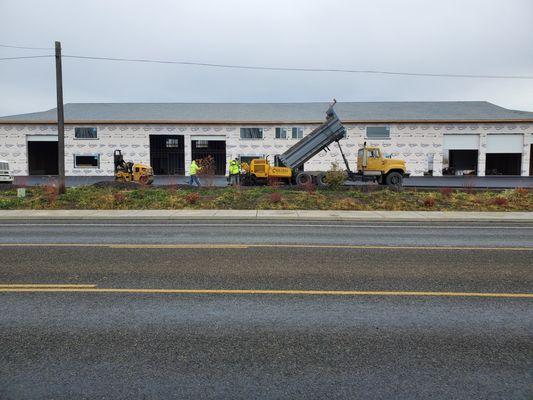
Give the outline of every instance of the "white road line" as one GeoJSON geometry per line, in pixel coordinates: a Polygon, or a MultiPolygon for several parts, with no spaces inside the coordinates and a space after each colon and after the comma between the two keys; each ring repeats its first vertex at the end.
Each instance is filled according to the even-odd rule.
{"type": "Polygon", "coordinates": [[[404,229],[408,228],[415,229],[493,229],[533,229],[533,225],[523,226],[504,226],[500,225],[492,226],[477,226],[455,225],[389,225],[385,224],[377,225],[354,225],[332,224],[261,224],[245,223],[241,224],[231,223],[172,223],[166,224],[144,223],[74,223],[70,224],[54,223],[33,223],[15,224],[11,223],[5,224],[0,222],[0,226],[5,227],[82,227],[90,226],[93,227],[127,227],[131,226],[136,227],[222,227],[262,227],[299,228],[304,227],[315,228],[320,227],[343,228],[347,229],[356,228],[370,228],[377,229],[381,228],[386,229],[390,228],[397,229],[404,229]]]}

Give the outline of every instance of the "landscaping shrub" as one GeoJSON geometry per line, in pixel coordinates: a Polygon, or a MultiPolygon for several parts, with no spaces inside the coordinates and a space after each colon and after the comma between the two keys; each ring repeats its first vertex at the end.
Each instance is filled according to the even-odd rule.
{"type": "Polygon", "coordinates": [[[44,185],[43,188],[43,197],[47,203],[51,205],[55,204],[56,201],[58,196],[58,190],[56,186],[54,185],[44,185]]]}
{"type": "Polygon", "coordinates": [[[491,204],[496,205],[501,207],[503,206],[507,206],[508,202],[508,200],[506,197],[500,196],[496,196],[491,200],[491,204]]]}
{"type": "Polygon", "coordinates": [[[330,188],[334,190],[338,189],[345,183],[347,179],[347,175],[346,171],[342,170],[337,163],[332,163],[332,166],[330,170],[326,172],[325,179],[324,179],[327,184],[330,188]]]}
{"type": "Polygon", "coordinates": [[[424,197],[424,206],[430,208],[434,207],[436,202],[436,198],[432,195],[431,195],[424,197]]]}
{"type": "Polygon", "coordinates": [[[283,198],[281,193],[279,192],[274,192],[270,194],[270,202],[275,204],[280,203],[281,203],[282,199],[283,198]]]}
{"type": "Polygon", "coordinates": [[[453,189],[448,187],[444,187],[439,189],[439,193],[444,197],[450,197],[453,192],[453,189]]]}
{"type": "Polygon", "coordinates": [[[518,188],[514,189],[514,191],[517,196],[525,196],[529,194],[529,189],[525,188],[518,188]]]}
{"type": "Polygon", "coordinates": [[[126,198],[125,194],[121,192],[116,192],[113,194],[114,200],[117,204],[123,204],[126,198]]]}
{"type": "Polygon", "coordinates": [[[316,191],[317,185],[311,181],[310,181],[303,185],[301,185],[301,187],[302,189],[309,194],[314,194],[316,191]]]}
{"type": "Polygon", "coordinates": [[[192,205],[196,204],[199,200],[200,198],[200,194],[197,192],[190,192],[185,195],[185,200],[187,204],[192,205]]]}

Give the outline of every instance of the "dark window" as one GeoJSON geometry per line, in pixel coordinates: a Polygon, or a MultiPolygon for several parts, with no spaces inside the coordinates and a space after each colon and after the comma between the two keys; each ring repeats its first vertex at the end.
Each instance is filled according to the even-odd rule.
{"type": "Polygon", "coordinates": [[[96,139],[97,137],[97,128],[95,127],[76,127],[75,130],[75,138],[80,139],[96,139]]]}
{"type": "Polygon", "coordinates": [[[262,139],[263,137],[263,128],[241,128],[240,131],[240,138],[243,139],[262,139]]]}
{"type": "Polygon", "coordinates": [[[370,139],[381,139],[390,138],[390,128],[387,126],[373,126],[371,127],[367,127],[366,130],[366,137],[370,139]]]}
{"type": "Polygon", "coordinates": [[[287,129],[285,128],[276,128],[275,137],[277,139],[286,139],[287,137],[287,129]]]}
{"type": "Polygon", "coordinates": [[[180,140],[177,138],[167,138],[166,141],[166,147],[169,148],[179,148],[180,146],[180,140]]]}
{"type": "Polygon", "coordinates": [[[299,139],[303,138],[303,128],[297,127],[293,127],[292,130],[292,138],[295,139],[299,139]]]}
{"type": "Polygon", "coordinates": [[[99,155],[75,155],[74,158],[75,168],[98,168],[99,166],[99,155]]]}

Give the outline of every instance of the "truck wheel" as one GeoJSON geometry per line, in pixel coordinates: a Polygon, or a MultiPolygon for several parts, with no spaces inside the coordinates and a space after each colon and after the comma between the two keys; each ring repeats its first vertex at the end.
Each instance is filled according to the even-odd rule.
{"type": "Polygon", "coordinates": [[[297,175],[295,180],[297,185],[302,186],[308,185],[308,184],[312,183],[312,177],[310,174],[303,172],[297,175]]]}
{"type": "Polygon", "coordinates": [[[327,187],[329,186],[325,179],[326,177],[326,173],[322,172],[323,173],[319,173],[316,178],[317,184],[320,187],[327,187]]]}
{"type": "Polygon", "coordinates": [[[388,186],[401,186],[403,182],[403,178],[401,174],[398,172],[393,171],[388,174],[385,178],[385,184],[388,186]]]}

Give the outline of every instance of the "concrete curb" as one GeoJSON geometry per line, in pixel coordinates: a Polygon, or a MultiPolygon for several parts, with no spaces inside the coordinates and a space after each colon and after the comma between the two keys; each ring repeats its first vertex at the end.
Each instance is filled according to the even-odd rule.
{"type": "Polygon", "coordinates": [[[326,221],[454,221],[473,222],[478,221],[511,222],[533,222],[533,212],[450,212],[428,211],[329,211],[307,210],[1,210],[0,215],[0,220],[50,220],[54,219],[63,220],[269,220],[326,221]]]}

